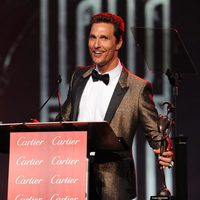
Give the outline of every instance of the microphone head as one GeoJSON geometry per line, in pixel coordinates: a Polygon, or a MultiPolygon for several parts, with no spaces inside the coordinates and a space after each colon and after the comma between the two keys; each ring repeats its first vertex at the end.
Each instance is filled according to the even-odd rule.
{"type": "Polygon", "coordinates": [[[60,73],[58,76],[57,83],[58,84],[59,84],[63,81],[62,80],[60,73]]]}

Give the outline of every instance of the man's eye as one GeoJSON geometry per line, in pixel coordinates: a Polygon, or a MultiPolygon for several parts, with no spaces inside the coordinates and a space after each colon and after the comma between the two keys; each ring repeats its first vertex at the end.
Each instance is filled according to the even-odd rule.
{"type": "Polygon", "coordinates": [[[100,38],[103,40],[108,40],[108,38],[104,36],[100,38]]]}
{"type": "Polygon", "coordinates": [[[91,35],[90,34],[89,39],[93,39],[91,40],[95,39],[95,36],[91,35]]]}

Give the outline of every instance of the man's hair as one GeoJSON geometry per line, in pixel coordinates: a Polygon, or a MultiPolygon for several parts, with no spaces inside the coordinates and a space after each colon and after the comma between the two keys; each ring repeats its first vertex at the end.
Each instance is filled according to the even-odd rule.
{"type": "Polygon", "coordinates": [[[120,16],[112,14],[113,13],[104,12],[100,13],[99,13],[93,16],[92,17],[90,23],[90,30],[92,26],[95,23],[101,23],[101,22],[113,24],[114,26],[114,36],[115,36],[117,40],[117,44],[120,40],[120,38],[123,38],[124,29],[125,25],[124,26],[124,21],[120,16]]]}

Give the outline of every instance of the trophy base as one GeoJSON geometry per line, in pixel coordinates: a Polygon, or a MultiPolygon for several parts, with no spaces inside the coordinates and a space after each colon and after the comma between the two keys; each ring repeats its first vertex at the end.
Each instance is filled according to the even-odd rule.
{"type": "Polygon", "coordinates": [[[157,196],[151,196],[150,200],[175,200],[175,197],[171,196],[171,197],[157,196]]]}

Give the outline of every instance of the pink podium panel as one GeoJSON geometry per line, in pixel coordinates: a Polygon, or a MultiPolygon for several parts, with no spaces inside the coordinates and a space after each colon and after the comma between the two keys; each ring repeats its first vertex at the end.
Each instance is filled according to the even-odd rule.
{"type": "Polygon", "coordinates": [[[19,200],[25,199],[36,200],[56,200],[60,199],[71,200],[84,200],[86,192],[86,175],[87,139],[87,131],[69,132],[63,131],[61,132],[12,132],[10,135],[10,148],[8,188],[8,199],[19,200]]]}

